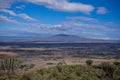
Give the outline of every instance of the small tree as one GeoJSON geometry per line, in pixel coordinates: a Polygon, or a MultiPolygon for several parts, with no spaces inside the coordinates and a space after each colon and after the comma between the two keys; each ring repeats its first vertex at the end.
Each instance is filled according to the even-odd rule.
{"type": "Polygon", "coordinates": [[[8,74],[6,75],[10,78],[8,79],[12,80],[10,79],[11,75],[15,74],[15,71],[13,70],[17,69],[17,68],[19,65],[20,61],[18,59],[14,58],[6,58],[2,60],[0,65],[2,70],[3,70],[5,74],[8,74]]]}
{"type": "Polygon", "coordinates": [[[56,67],[58,71],[58,72],[62,72],[62,67],[63,63],[61,62],[59,62],[56,67]]]}
{"type": "Polygon", "coordinates": [[[34,68],[35,64],[30,64],[30,69],[34,68]]]}
{"type": "Polygon", "coordinates": [[[113,78],[114,71],[116,70],[116,67],[108,62],[103,62],[101,65],[101,67],[106,74],[106,76],[111,77],[109,78],[113,78]]]}
{"type": "Polygon", "coordinates": [[[114,62],[113,64],[117,66],[119,66],[120,64],[120,62],[114,62]]]}
{"type": "Polygon", "coordinates": [[[91,64],[92,66],[93,61],[94,60],[86,60],[86,64],[90,66],[91,64]]]}

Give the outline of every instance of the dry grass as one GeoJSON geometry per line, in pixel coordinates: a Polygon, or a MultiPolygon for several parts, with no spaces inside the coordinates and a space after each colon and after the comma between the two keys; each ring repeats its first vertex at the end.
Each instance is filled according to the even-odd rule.
{"type": "MultiPolygon", "coordinates": [[[[50,55],[45,56],[43,55],[33,56],[29,57],[29,58],[25,56],[26,57],[21,56],[20,58],[24,60],[23,61],[24,63],[22,64],[33,64],[37,65],[34,67],[37,69],[48,67],[55,66],[60,62],[64,62],[69,65],[74,64],[85,64],[85,61],[89,59],[90,58],[77,58],[71,57],[66,54],[71,53],[71,51],[67,50],[66,52],[65,49],[63,53],[62,51],[55,52],[55,54],[50,56],[50,55]],[[57,59],[57,57],[65,57],[62,59],[57,59]],[[51,59],[47,58],[49,57],[54,57],[51,59]],[[41,58],[41,57],[45,57],[46,59],[41,58]],[[47,64],[50,63],[52,64],[47,64]]],[[[40,47],[36,48],[22,48],[16,47],[4,46],[0,46],[0,49],[9,50],[29,50],[27,51],[31,50],[40,51],[49,50],[53,51],[51,50],[60,50],[60,48],[54,48],[56,47],[52,48],[38,48],[40,47]]],[[[103,62],[111,62],[111,63],[117,60],[113,59],[105,59],[97,57],[99,58],[95,59],[93,58],[91,59],[95,62],[92,64],[99,64],[103,62]]],[[[16,56],[20,56],[16,53],[10,52],[0,52],[0,57],[7,57],[16,56]]],[[[78,48],[80,47],[76,47],[74,48],[78,48]]],[[[68,47],[71,48],[73,47],[68,47]]],[[[119,49],[120,51],[120,48],[118,48],[119,49]]]]}
{"type": "MultiPolygon", "coordinates": [[[[37,65],[33,68],[36,69],[46,68],[50,67],[55,66],[60,62],[64,63],[64,62],[68,65],[70,65],[75,64],[73,65],[78,64],[83,64],[81,65],[86,64],[86,60],[90,59],[88,58],[73,58],[69,57],[71,58],[67,57],[63,59],[57,59],[53,60],[55,59],[46,60],[39,58],[34,58],[36,57],[33,58],[26,58],[26,61],[25,59],[24,64],[33,64],[37,65]],[[51,63],[51,65],[47,64],[50,63],[51,63]]],[[[117,60],[113,59],[91,59],[95,62],[92,64],[101,64],[103,62],[108,62],[112,63],[117,60]]]]}

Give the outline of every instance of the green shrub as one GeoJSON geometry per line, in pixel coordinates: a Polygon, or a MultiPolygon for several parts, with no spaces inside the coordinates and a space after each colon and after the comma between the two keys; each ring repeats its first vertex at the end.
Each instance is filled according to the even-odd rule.
{"type": "MultiPolygon", "coordinates": [[[[112,64],[105,62],[100,65],[93,66],[79,65],[58,65],[55,67],[46,68],[35,71],[24,73],[26,74],[16,75],[12,76],[11,79],[12,80],[120,80],[120,66],[116,66],[112,64]]],[[[7,76],[0,76],[0,80],[10,80],[7,76]]]]}
{"type": "Polygon", "coordinates": [[[120,62],[115,62],[112,64],[119,66],[120,66],[120,62]]]}
{"type": "Polygon", "coordinates": [[[107,74],[105,75],[111,78],[113,78],[114,71],[116,70],[116,67],[108,62],[103,62],[101,65],[102,70],[107,74]]]}
{"type": "Polygon", "coordinates": [[[120,80],[120,67],[118,67],[115,71],[113,75],[114,79],[115,80],[120,80]]]}
{"type": "Polygon", "coordinates": [[[86,64],[88,65],[92,65],[93,61],[94,60],[86,60],[86,64]]]}

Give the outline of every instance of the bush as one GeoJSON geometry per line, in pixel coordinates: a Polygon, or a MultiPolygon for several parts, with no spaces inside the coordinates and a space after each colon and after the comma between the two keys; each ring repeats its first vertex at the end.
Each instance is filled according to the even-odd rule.
{"type": "Polygon", "coordinates": [[[120,67],[118,67],[115,71],[113,75],[114,79],[115,80],[120,80],[120,67]]]}
{"type": "Polygon", "coordinates": [[[120,64],[120,62],[115,62],[112,64],[119,66],[120,64]]]}
{"type": "Polygon", "coordinates": [[[88,65],[92,65],[93,61],[94,60],[86,60],[86,64],[88,65]]]}
{"type": "MultiPolygon", "coordinates": [[[[62,65],[60,64],[55,67],[46,68],[34,71],[31,71],[23,74],[15,75],[12,76],[11,79],[12,80],[120,80],[120,66],[116,66],[112,64],[105,62],[100,65],[93,66],[77,65],[62,65]]],[[[11,80],[7,78],[7,76],[0,76],[0,80],[11,80]]],[[[22,67],[24,67],[23,65],[22,67]]]]}
{"type": "Polygon", "coordinates": [[[113,78],[114,71],[116,70],[116,67],[108,62],[103,62],[101,65],[102,70],[107,74],[105,75],[111,78],[113,78]]]}
{"type": "Polygon", "coordinates": [[[17,69],[20,64],[20,60],[19,60],[15,58],[6,58],[2,60],[0,65],[0,69],[2,69],[3,70],[5,74],[9,75],[14,74],[16,69],[17,69]]]}

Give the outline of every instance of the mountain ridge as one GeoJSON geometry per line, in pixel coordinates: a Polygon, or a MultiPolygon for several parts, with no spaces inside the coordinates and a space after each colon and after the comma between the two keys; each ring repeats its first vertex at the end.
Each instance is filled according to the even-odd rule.
{"type": "Polygon", "coordinates": [[[6,41],[13,41],[24,42],[22,41],[26,42],[24,41],[37,42],[58,42],[71,43],[100,43],[104,42],[102,43],[107,42],[111,42],[109,43],[114,42],[119,42],[120,44],[120,40],[109,40],[97,39],[93,39],[82,37],[76,36],[76,35],[62,34],[57,34],[55,35],[46,37],[42,38],[41,39],[38,35],[38,37],[32,37],[34,38],[27,37],[29,38],[23,37],[24,38],[20,37],[21,38],[18,37],[14,39],[14,38],[8,40],[4,39],[1,39],[0,41],[3,41],[1,40],[6,41]]]}

